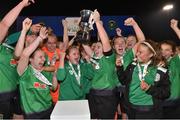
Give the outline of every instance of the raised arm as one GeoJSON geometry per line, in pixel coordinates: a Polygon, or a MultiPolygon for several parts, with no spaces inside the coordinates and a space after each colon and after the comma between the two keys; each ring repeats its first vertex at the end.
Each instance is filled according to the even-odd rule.
{"type": "Polygon", "coordinates": [[[109,38],[103,26],[101,21],[100,20],[100,15],[98,11],[96,9],[93,13],[93,18],[95,22],[98,32],[100,39],[102,43],[104,53],[105,52],[107,52],[111,50],[111,46],[110,43],[109,38]]]}
{"type": "Polygon", "coordinates": [[[60,47],[62,51],[60,52],[59,65],[59,69],[62,68],[64,68],[64,64],[66,53],[67,47],[63,42],[63,45],[61,47],[59,44],[59,49],[60,47]]]}
{"type": "Polygon", "coordinates": [[[118,27],[117,29],[116,27],[116,35],[118,36],[122,36],[121,32],[122,34],[122,30],[118,27]]]}
{"type": "Polygon", "coordinates": [[[64,52],[60,52],[59,66],[59,68],[57,70],[57,80],[64,80],[66,76],[66,70],[64,69],[65,65],[65,59],[66,53],[64,52]]]}
{"type": "Polygon", "coordinates": [[[170,27],[171,27],[178,37],[180,40],[180,29],[178,27],[178,20],[172,19],[171,19],[170,23],[170,27]]]}
{"type": "Polygon", "coordinates": [[[68,47],[69,40],[68,33],[67,21],[63,19],[62,21],[64,33],[63,34],[63,41],[65,46],[68,47]]]}
{"type": "Polygon", "coordinates": [[[87,55],[92,57],[93,53],[93,51],[89,45],[86,45],[84,44],[82,45],[87,55]]]}
{"type": "Polygon", "coordinates": [[[73,44],[74,42],[75,37],[76,39],[76,35],[74,35],[72,39],[68,42],[68,44],[67,48],[73,44]]]}
{"type": "Polygon", "coordinates": [[[25,48],[22,54],[18,63],[17,70],[18,74],[21,75],[22,75],[28,65],[29,61],[29,58],[31,54],[35,51],[42,41],[43,40],[46,38],[47,38],[48,34],[48,32],[46,28],[47,27],[42,27],[40,31],[40,33],[36,40],[27,47],[25,48]]]}
{"type": "Polygon", "coordinates": [[[131,17],[129,18],[124,21],[124,24],[127,26],[132,26],[134,30],[138,40],[138,42],[142,42],[146,39],[145,38],[144,34],[139,26],[135,20],[131,17]]]}
{"type": "Polygon", "coordinates": [[[135,32],[136,36],[138,40],[138,41],[134,47],[133,48],[134,54],[136,54],[137,48],[140,42],[141,42],[145,41],[145,37],[144,34],[141,29],[137,23],[134,19],[130,17],[131,18],[126,19],[124,22],[125,25],[128,26],[132,26],[135,32]]]}
{"type": "Polygon", "coordinates": [[[7,13],[0,23],[0,31],[1,29],[0,36],[0,42],[1,44],[4,39],[10,27],[14,22],[20,13],[23,8],[30,5],[32,3],[34,3],[34,0],[24,0],[20,2],[20,3],[7,13]]]}
{"type": "Polygon", "coordinates": [[[32,20],[28,18],[26,18],[23,22],[22,26],[23,26],[20,36],[15,48],[14,55],[16,59],[19,59],[20,55],[21,55],[24,48],[25,39],[26,35],[32,24],[32,20]]]}

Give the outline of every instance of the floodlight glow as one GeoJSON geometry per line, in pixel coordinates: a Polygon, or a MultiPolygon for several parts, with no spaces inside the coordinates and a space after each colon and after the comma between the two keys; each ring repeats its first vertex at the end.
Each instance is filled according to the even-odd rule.
{"type": "Polygon", "coordinates": [[[169,5],[165,5],[163,8],[163,10],[167,11],[168,10],[172,9],[173,7],[173,5],[171,4],[167,4],[169,5]]]}

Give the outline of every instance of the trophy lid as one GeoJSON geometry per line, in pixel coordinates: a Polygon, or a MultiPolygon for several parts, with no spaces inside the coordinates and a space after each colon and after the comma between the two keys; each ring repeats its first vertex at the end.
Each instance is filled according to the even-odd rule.
{"type": "Polygon", "coordinates": [[[91,14],[93,11],[86,9],[84,9],[80,11],[80,14],[85,13],[91,14]]]}
{"type": "Polygon", "coordinates": [[[93,11],[86,9],[84,9],[80,11],[81,18],[81,22],[88,22],[91,14],[93,11]]]}

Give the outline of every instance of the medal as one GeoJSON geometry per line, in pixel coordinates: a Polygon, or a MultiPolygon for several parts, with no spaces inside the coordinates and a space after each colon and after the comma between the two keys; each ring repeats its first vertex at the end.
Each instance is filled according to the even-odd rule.
{"type": "Polygon", "coordinates": [[[95,69],[100,69],[99,63],[93,59],[91,58],[90,57],[90,62],[91,62],[95,65],[95,69]]]}
{"type": "Polygon", "coordinates": [[[48,85],[48,86],[52,86],[52,82],[51,84],[48,79],[40,72],[37,70],[32,66],[31,66],[33,70],[33,75],[42,82],[48,85]]]}
{"type": "Polygon", "coordinates": [[[151,62],[150,60],[147,64],[145,64],[143,69],[142,71],[139,63],[137,65],[139,74],[137,75],[139,75],[139,79],[140,81],[144,81],[145,79],[144,78],[147,73],[148,73],[147,70],[148,67],[151,62]]]}
{"type": "Polygon", "coordinates": [[[71,63],[69,61],[69,66],[71,67],[71,71],[70,69],[69,71],[72,76],[74,74],[75,77],[79,85],[80,85],[80,80],[81,76],[80,69],[80,65],[78,64],[77,66],[78,74],[76,73],[71,63]],[[72,75],[71,73],[72,71],[72,75]]]}
{"type": "Polygon", "coordinates": [[[97,66],[96,64],[95,69],[99,69],[100,68],[98,64],[97,66]]]}

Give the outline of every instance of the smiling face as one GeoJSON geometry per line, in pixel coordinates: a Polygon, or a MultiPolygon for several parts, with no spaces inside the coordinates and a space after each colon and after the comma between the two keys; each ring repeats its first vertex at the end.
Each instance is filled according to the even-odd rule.
{"type": "Polygon", "coordinates": [[[46,46],[48,50],[48,51],[53,52],[56,50],[57,42],[57,38],[58,37],[54,36],[51,35],[50,37],[49,35],[46,43],[46,46]]]}
{"type": "Polygon", "coordinates": [[[168,44],[161,44],[161,53],[163,57],[167,59],[171,57],[174,53],[173,54],[172,46],[168,44]]]}
{"type": "Polygon", "coordinates": [[[153,55],[152,51],[145,45],[144,44],[140,44],[138,47],[136,55],[138,62],[143,63],[147,63],[150,59],[151,61],[151,58],[153,55]]]}
{"type": "Polygon", "coordinates": [[[131,35],[127,37],[126,44],[126,48],[129,49],[133,48],[136,43],[136,41],[137,41],[135,36],[131,35]]]}
{"type": "Polygon", "coordinates": [[[97,42],[94,49],[95,55],[97,57],[101,57],[103,54],[103,50],[102,43],[101,42],[97,42]]]}
{"type": "Polygon", "coordinates": [[[67,56],[68,60],[73,64],[77,64],[75,65],[79,64],[80,57],[80,53],[78,48],[76,47],[72,47],[74,48],[70,48],[68,53],[67,56]]]}
{"type": "Polygon", "coordinates": [[[115,39],[114,42],[114,48],[117,54],[117,55],[122,56],[124,54],[126,45],[125,44],[125,40],[123,38],[119,37],[115,39]]]}
{"type": "Polygon", "coordinates": [[[97,43],[94,43],[91,45],[91,49],[94,51],[96,44],[97,43]]]}
{"type": "Polygon", "coordinates": [[[36,50],[30,59],[30,62],[32,66],[38,70],[41,70],[43,68],[45,60],[45,54],[42,50],[38,49],[39,50],[36,50]]]}

